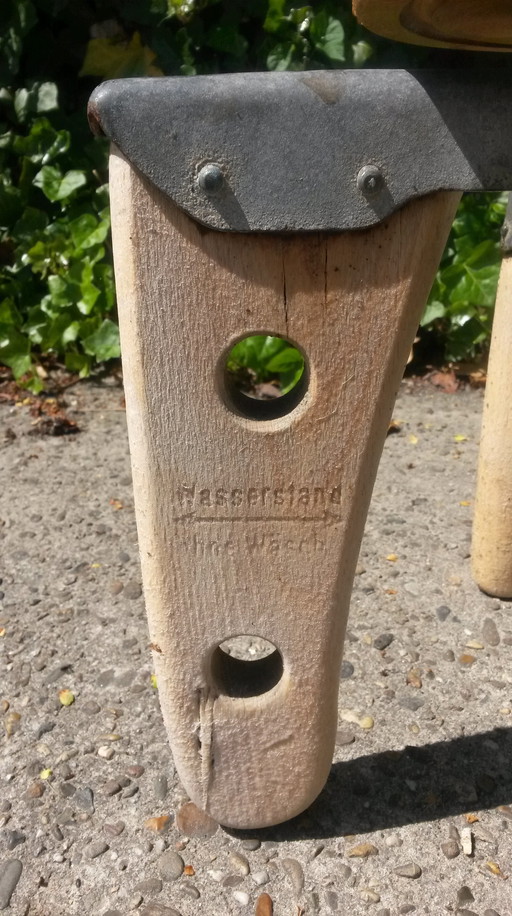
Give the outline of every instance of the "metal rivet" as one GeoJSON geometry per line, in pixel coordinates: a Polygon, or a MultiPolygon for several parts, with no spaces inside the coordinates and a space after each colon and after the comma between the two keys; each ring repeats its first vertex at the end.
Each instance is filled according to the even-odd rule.
{"type": "Polygon", "coordinates": [[[208,194],[214,194],[219,192],[222,188],[224,184],[224,176],[221,167],[215,163],[208,163],[201,168],[197,177],[197,183],[202,190],[208,194]]]}
{"type": "Polygon", "coordinates": [[[384,182],[383,176],[381,171],[377,166],[371,165],[366,165],[361,168],[357,176],[357,187],[362,193],[368,196],[376,195],[382,189],[384,182]]]}

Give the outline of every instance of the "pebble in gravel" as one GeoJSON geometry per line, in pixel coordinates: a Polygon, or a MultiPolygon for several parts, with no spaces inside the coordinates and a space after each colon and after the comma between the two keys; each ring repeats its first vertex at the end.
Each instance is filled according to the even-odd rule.
{"type": "Polygon", "coordinates": [[[498,646],[500,642],[500,636],[495,621],[491,618],[485,618],[482,628],[482,637],[485,644],[492,647],[498,646]]]}
{"type": "Polygon", "coordinates": [[[156,895],[162,891],[163,885],[162,881],[157,878],[149,878],[138,883],[134,889],[135,894],[137,892],[144,897],[156,895]]]}
{"type": "Polygon", "coordinates": [[[108,844],[102,841],[95,841],[90,843],[86,850],[87,855],[90,859],[94,859],[102,855],[107,852],[109,848],[108,844]]]}
{"type": "Polygon", "coordinates": [[[243,882],[243,877],[240,875],[231,875],[223,879],[222,884],[223,887],[228,887],[232,888],[237,887],[243,882]]]}
{"type": "Polygon", "coordinates": [[[441,850],[447,859],[453,859],[457,857],[460,853],[460,847],[456,840],[450,839],[445,842],[441,844],[441,850]]]}
{"type": "Polygon", "coordinates": [[[124,586],[123,595],[124,597],[132,600],[140,598],[142,595],[142,587],[140,583],[135,581],[130,581],[124,586]]]}
{"type": "Polygon", "coordinates": [[[380,894],[371,888],[364,887],[360,889],[360,896],[364,902],[377,903],[381,900],[380,894]]]}
{"type": "Polygon", "coordinates": [[[157,865],[159,873],[164,880],[169,881],[175,881],[182,875],[184,867],[184,861],[180,855],[173,850],[166,850],[158,860],[157,865]]]}
{"type": "Polygon", "coordinates": [[[115,750],[111,746],[105,745],[101,745],[98,749],[97,754],[102,758],[107,760],[111,760],[115,755],[115,750]]]}
{"type": "Polygon", "coordinates": [[[461,831],[461,841],[462,849],[463,853],[467,856],[472,856],[473,852],[473,839],[472,834],[470,828],[463,828],[461,831]]]}
{"type": "Polygon", "coordinates": [[[13,893],[20,879],[23,867],[21,861],[17,860],[8,860],[0,863],[0,910],[6,909],[9,905],[13,893]]]}
{"type": "Polygon", "coordinates": [[[408,863],[397,867],[394,870],[394,874],[398,875],[398,876],[412,879],[416,879],[420,877],[422,873],[420,866],[415,863],[408,863]]]}
{"type": "Polygon", "coordinates": [[[261,870],[255,872],[251,874],[252,879],[257,886],[262,886],[266,884],[270,881],[270,878],[267,870],[261,870]]]}
{"type": "MultiPolygon", "coordinates": [[[[259,895],[256,906],[255,916],[273,916],[273,902],[271,897],[266,893],[259,895]]],[[[336,902],[337,904],[337,897],[336,902]]]]}
{"type": "Polygon", "coordinates": [[[8,830],[4,832],[4,837],[6,846],[9,851],[13,850],[17,846],[24,843],[26,840],[26,836],[21,831],[15,830],[8,830]]]}
{"type": "Polygon", "coordinates": [[[465,906],[466,904],[474,902],[474,897],[469,887],[464,885],[457,892],[457,903],[459,908],[465,906]]]}
{"type": "Polygon", "coordinates": [[[181,888],[181,892],[192,899],[196,900],[200,898],[200,892],[196,886],[187,883],[181,888]]]}
{"type": "Polygon", "coordinates": [[[104,794],[108,796],[112,796],[120,792],[122,788],[121,784],[116,780],[110,780],[106,782],[103,788],[104,794]]]}
{"type": "Polygon", "coordinates": [[[44,783],[40,782],[34,782],[29,785],[24,794],[24,797],[27,801],[32,799],[39,798],[43,795],[45,791],[45,787],[44,783]]]}
{"type": "Polygon", "coordinates": [[[123,821],[118,821],[114,823],[107,822],[104,824],[104,828],[107,833],[112,836],[118,836],[125,830],[125,825],[123,821]]]}
{"type": "Polygon", "coordinates": [[[385,839],[385,845],[391,848],[396,848],[402,846],[403,842],[401,838],[398,834],[389,834],[385,839]]]}
{"type": "Polygon", "coordinates": [[[261,841],[258,839],[254,839],[248,838],[243,840],[241,844],[243,849],[247,851],[254,851],[258,850],[261,846],[261,841]]]}
{"type": "Polygon", "coordinates": [[[179,808],[176,814],[176,825],[179,831],[189,837],[197,837],[206,838],[211,837],[218,831],[218,823],[206,813],[202,811],[192,802],[187,802],[179,808]]]}
{"type": "Polygon", "coordinates": [[[246,857],[236,852],[230,853],[229,859],[231,864],[240,874],[245,876],[249,874],[250,868],[249,863],[246,857]]]}
{"type": "Polygon", "coordinates": [[[436,614],[440,622],[445,622],[448,617],[451,613],[451,608],[445,605],[442,605],[436,608],[436,614]]]}
{"type": "Polygon", "coordinates": [[[343,679],[349,679],[354,673],[354,665],[350,662],[344,660],[341,665],[340,678],[343,679]]]}
{"type": "Polygon", "coordinates": [[[290,858],[286,858],[282,860],[282,865],[285,872],[290,881],[294,893],[296,897],[299,897],[302,892],[304,885],[304,873],[301,865],[296,859],[290,858]]]}
{"type": "Polygon", "coordinates": [[[244,907],[248,905],[250,901],[249,894],[243,891],[233,890],[233,897],[237,903],[244,907]]]}
{"type": "Polygon", "coordinates": [[[365,858],[369,856],[378,855],[379,851],[377,847],[373,844],[369,843],[362,843],[350,848],[347,852],[347,857],[358,858],[365,858]]]}
{"type": "Polygon", "coordinates": [[[347,746],[355,741],[355,736],[353,732],[348,729],[339,729],[336,734],[336,746],[347,746]]]}
{"type": "Polygon", "coordinates": [[[390,646],[394,639],[394,634],[390,633],[383,633],[376,637],[373,641],[373,647],[381,651],[385,649],[390,646]]]}
{"type": "Polygon", "coordinates": [[[159,816],[151,817],[145,820],[144,824],[145,828],[157,833],[161,833],[168,829],[171,825],[172,821],[171,815],[163,815],[159,816]]]}
{"type": "Polygon", "coordinates": [[[420,696],[412,696],[406,695],[398,698],[398,705],[403,708],[414,712],[421,708],[421,707],[425,705],[425,699],[420,696]]]}
{"type": "Polygon", "coordinates": [[[130,778],[134,778],[136,779],[141,777],[145,773],[145,768],[141,765],[131,765],[125,768],[125,775],[130,778]]]}
{"type": "Polygon", "coordinates": [[[153,790],[155,795],[158,800],[162,801],[166,798],[168,791],[168,782],[166,776],[163,774],[158,774],[155,778],[153,782],[153,790]]]}
{"type": "Polygon", "coordinates": [[[327,890],[325,895],[325,899],[326,903],[330,910],[334,912],[338,912],[339,905],[339,901],[338,896],[334,891],[327,890]]]}

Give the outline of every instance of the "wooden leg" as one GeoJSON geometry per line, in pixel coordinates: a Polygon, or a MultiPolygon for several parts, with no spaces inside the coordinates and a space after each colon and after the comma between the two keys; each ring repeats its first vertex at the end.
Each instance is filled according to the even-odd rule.
{"type": "Polygon", "coordinates": [[[339,669],[352,579],[372,487],[395,396],[423,306],[460,196],[448,192],[412,203],[376,229],[351,234],[286,236],[222,234],[201,228],[147,182],[114,150],[111,162],[112,216],[128,421],[143,580],[161,705],[179,774],[191,798],[220,822],[233,827],[258,827],[286,820],[303,810],[323,788],[331,763],[336,728],[339,669]],[[271,333],[288,338],[304,351],[308,365],[307,392],[290,414],[260,421],[231,403],[223,375],[223,357],[235,341],[250,333],[271,333]],[[265,663],[235,662],[217,648],[225,639],[242,634],[261,636],[277,648],[265,663]]]}
{"type": "Polygon", "coordinates": [[[473,572],[476,582],[483,591],[504,598],[512,598],[512,404],[509,398],[512,391],[512,256],[506,256],[502,262],[495,309],[482,423],[473,532],[472,559],[473,572]]]}

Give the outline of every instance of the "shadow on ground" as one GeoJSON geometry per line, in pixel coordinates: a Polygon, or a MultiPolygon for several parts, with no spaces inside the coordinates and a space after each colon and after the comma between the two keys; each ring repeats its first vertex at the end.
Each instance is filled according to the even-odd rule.
{"type": "Polygon", "coordinates": [[[284,841],[306,839],[317,839],[370,832],[449,817],[510,804],[512,800],[512,728],[503,728],[419,747],[410,746],[400,751],[386,751],[334,764],[325,788],[314,804],[302,815],[284,824],[256,831],[227,831],[240,837],[257,835],[261,840],[284,841]]]}

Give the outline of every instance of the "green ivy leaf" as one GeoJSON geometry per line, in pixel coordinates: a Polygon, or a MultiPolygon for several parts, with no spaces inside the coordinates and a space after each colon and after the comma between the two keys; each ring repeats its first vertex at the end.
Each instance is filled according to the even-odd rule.
{"type": "Polygon", "coordinates": [[[36,208],[30,207],[26,207],[21,217],[16,223],[13,231],[14,237],[23,242],[25,246],[30,245],[34,242],[35,237],[39,236],[46,228],[48,224],[48,217],[46,213],[36,208]]]}
{"type": "Polygon", "coordinates": [[[119,333],[117,325],[109,319],[105,319],[97,329],[83,340],[83,345],[86,353],[96,357],[99,361],[103,361],[119,357],[120,353],[119,333]]]}
{"type": "Polygon", "coordinates": [[[358,68],[363,67],[373,54],[374,50],[370,44],[367,41],[361,40],[352,45],[352,57],[354,66],[358,68]]]}
{"type": "Polygon", "coordinates": [[[267,362],[266,367],[267,372],[273,373],[275,372],[280,373],[292,370],[295,372],[298,368],[302,372],[304,362],[300,353],[294,348],[286,345],[279,353],[274,356],[267,362]]]}
{"type": "Polygon", "coordinates": [[[17,136],[13,142],[13,149],[19,155],[26,156],[32,163],[44,165],[68,150],[70,143],[70,134],[67,130],[56,131],[49,122],[47,118],[39,118],[32,124],[29,134],[25,137],[17,136]]]}
{"type": "Polygon", "coordinates": [[[332,61],[338,63],[344,62],[346,57],[345,52],[345,33],[341,22],[337,19],[326,14],[324,10],[313,18],[310,30],[311,36],[315,46],[318,50],[322,52],[332,61]]]}
{"type": "Polygon", "coordinates": [[[427,304],[421,320],[420,325],[424,328],[437,320],[444,317],[446,312],[446,307],[441,301],[432,301],[427,304]]]}
{"type": "Polygon", "coordinates": [[[33,3],[28,0],[3,0],[0,9],[0,79],[6,82],[18,73],[19,63],[23,49],[23,39],[33,27],[37,21],[37,15],[33,3]]]}
{"type": "Polygon", "coordinates": [[[50,112],[58,109],[58,89],[55,83],[49,82],[42,83],[34,83],[32,87],[28,89],[24,87],[17,90],[14,95],[14,109],[19,122],[24,123],[30,115],[50,112]]]}
{"type": "Polygon", "coordinates": [[[92,356],[74,351],[68,351],[65,356],[65,364],[67,369],[72,372],[77,373],[82,378],[87,377],[90,373],[93,362],[92,356]]]}
{"type": "Polygon", "coordinates": [[[293,43],[288,42],[286,43],[277,43],[269,53],[267,56],[267,68],[272,71],[284,71],[289,70],[292,64],[295,47],[293,43]]]}
{"type": "Polygon", "coordinates": [[[232,25],[218,25],[209,31],[206,37],[206,45],[218,51],[231,55],[236,58],[240,59],[246,54],[247,46],[247,42],[236,27],[232,25]]]}
{"type": "Polygon", "coordinates": [[[109,229],[109,221],[107,217],[101,221],[91,213],[85,213],[69,223],[69,229],[73,243],[76,248],[85,250],[102,243],[108,235],[109,229]]]}
{"type": "Polygon", "coordinates": [[[23,211],[23,200],[19,188],[12,186],[8,180],[0,176],[0,230],[6,230],[18,220],[23,211]]]}
{"type": "Polygon", "coordinates": [[[268,0],[268,7],[266,17],[263,24],[264,30],[271,33],[279,30],[283,21],[287,18],[285,15],[285,10],[286,0],[268,0]]]}
{"type": "Polygon", "coordinates": [[[70,170],[63,175],[59,167],[53,166],[44,166],[35,176],[33,182],[35,186],[39,187],[50,201],[54,202],[67,199],[77,190],[82,187],[87,183],[87,177],[85,172],[78,170],[70,170]]]}
{"type": "Polygon", "coordinates": [[[26,336],[21,333],[11,324],[0,324],[0,361],[11,368],[16,379],[20,377],[30,370],[32,362],[30,354],[30,342],[26,336]]]}

